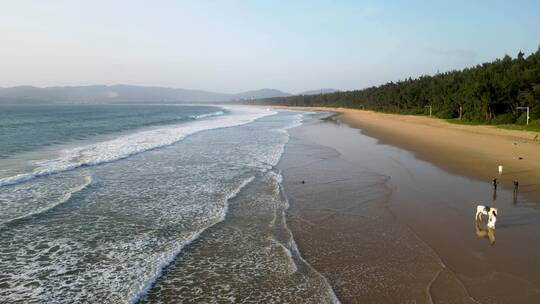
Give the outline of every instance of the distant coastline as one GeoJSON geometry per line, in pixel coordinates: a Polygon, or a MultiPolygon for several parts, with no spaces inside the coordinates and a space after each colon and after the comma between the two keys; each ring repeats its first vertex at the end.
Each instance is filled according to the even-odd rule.
{"type": "Polygon", "coordinates": [[[238,101],[264,98],[290,96],[291,94],[277,90],[266,88],[238,93],[231,94],[188,89],[147,86],[139,86],[118,84],[120,85],[60,86],[48,87],[20,86],[5,88],[0,88],[0,104],[100,104],[123,103],[133,103],[137,104],[144,103],[160,104],[167,103],[194,103],[240,102],[238,101]]]}
{"type": "Polygon", "coordinates": [[[338,107],[370,110],[387,113],[417,115],[428,115],[449,120],[461,124],[484,124],[499,125],[509,128],[540,131],[540,47],[536,52],[526,56],[520,51],[514,59],[507,55],[503,58],[460,70],[421,76],[415,79],[410,77],[404,80],[363,89],[306,96],[302,95],[278,97],[256,100],[255,103],[289,106],[313,106],[338,107]]]}

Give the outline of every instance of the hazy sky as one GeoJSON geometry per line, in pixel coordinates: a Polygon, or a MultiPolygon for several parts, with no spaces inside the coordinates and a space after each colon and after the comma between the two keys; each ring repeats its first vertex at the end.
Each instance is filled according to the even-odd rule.
{"type": "Polygon", "coordinates": [[[51,1],[0,0],[0,86],[31,85],[41,86],[64,85],[117,84],[151,85],[233,92],[269,87],[294,93],[324,87],[347,89],[361,88],[407,77],[464,67],[501,57],[506,53],[515,56],[520,49],[528,54],[538,49],[540,42],[540,1],[300,1],[51,1]]]}

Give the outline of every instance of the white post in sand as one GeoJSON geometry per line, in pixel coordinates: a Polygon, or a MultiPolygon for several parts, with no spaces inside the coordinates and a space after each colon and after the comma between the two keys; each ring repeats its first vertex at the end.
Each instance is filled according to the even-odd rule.
{"type": "Polygon", "coordinates": [[[429,105],[424,107],[429,108],[429,116],[431,119],[432,115],[432,107],[433,106],[429,105]]]}
{"type": "Polygon", "coordinates": [[[502,175],[503,171],[503,166],[501,165],[499,165],[498,168],[499,175],[502,175]]]}

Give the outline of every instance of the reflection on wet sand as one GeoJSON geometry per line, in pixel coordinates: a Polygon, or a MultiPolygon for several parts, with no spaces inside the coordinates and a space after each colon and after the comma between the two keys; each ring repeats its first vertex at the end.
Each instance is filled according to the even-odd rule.
{"type": "Polygon", "coordinates": [[[477,236],[481,238],[486,238],[490,241],[490,245],[494,245],[496,240],[495,233],[495,228],[488,228],[490,227],[483,228],[481,224],[481,221],[476,220],[475,223],[475,231],[477,236]]]}
{"type": "Polygon", "coordinates": [[[527,184],[520,182],[516,209],[512,204],[512,188],[497,187],[495,203],[489,184],[469,178],[450,174],[417,159],[411,154],[376,141],[344,125],[307,121],[304,125],[290,131],[291,137],[279,166],[283,170],[284,186],[290,205],[287,215],[287,223],[304,258],[328,279],[342,303],[540,303],[540,275],[540,260],[533,257],[540,255],[540,226],[540,203],[521,195],[530,190],[527,184]],[[485,228],[489,216],[483,216],[477,235],[473,217],[475,204],[481,202],[499,209],[502,217],[497,228],[505,228],[498,234],[505,239],[493,247],[495,233],[485,228]]]}

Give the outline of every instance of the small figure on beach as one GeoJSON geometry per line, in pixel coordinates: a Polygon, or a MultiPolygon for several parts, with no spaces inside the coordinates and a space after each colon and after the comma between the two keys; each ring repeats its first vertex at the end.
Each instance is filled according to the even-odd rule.
{"type": "Polygon", "coordinates": [[[499,175],[502,175],[503,171],[503,166],[502,165],[498,165],[498,171],[499,175]]]}
{"type": "Polygon", "coordinates": [[[300,182],[303,184],[305,184],[305,181],[303,180],[300,182]]]}
{"type": "Polygon", "coordinates": [[[498,181],[497,183],[497,178],[493,178],[492,181],[493,189],[496,190],[497,188],[498,181]]]}

